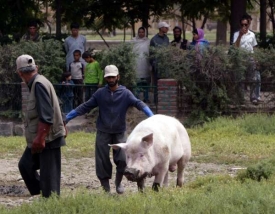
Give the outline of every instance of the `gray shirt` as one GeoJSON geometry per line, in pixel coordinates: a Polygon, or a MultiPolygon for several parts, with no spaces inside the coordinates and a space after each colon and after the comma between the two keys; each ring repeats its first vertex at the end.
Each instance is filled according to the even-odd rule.
{"type": "Polygon", "coordinates": [[[167,35],[165,34],[162,36],[161,36],[158,34],[157,34],[151,39],[150,44],[151,47],[156,47],[156,48],[165,46],[169,46],[169,39],[167,35]]]}
{"type": "MultiPolygon", "coordinates": [[[[70,36],[66,38],[64,43],[66,54],[66,67],[68,71],[70,63],[74,61],[73,52],[76,50],[81,50],[81,56],[86,49],[86,40],[85,36],[80,35],[76,38],[70,36]]],[[[85,65],[86,65],[86,63],[81,57],[80,61],[85,65]]]]}

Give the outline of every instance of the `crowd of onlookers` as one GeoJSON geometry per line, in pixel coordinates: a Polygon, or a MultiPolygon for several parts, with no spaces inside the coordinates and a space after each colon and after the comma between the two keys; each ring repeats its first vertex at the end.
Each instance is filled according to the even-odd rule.
{"type": "MultiPolygon", "coordinates": [[[[103,72],[98,61],[94,57],[93,52],[86,51],[86,40],[85,36],[79,34],[79,25],[73,22],[70,27],[71,29],[71,35],[66,38],[64,43],[64,47],[66,54],[66,66],[60,82],[64,86],[59,87],[59,96],[63,103],[63,111],[66,113],[83,102],[83,100],[87,101],[91,96],[103,83],[103,72]],[[85,84],[85,90],[80,86],[85,84]]],[[[158,59],[152,55],[151,50],[170,46],[184,50],[193,50],[196,54],[196,60],[201,60],[203,56],[203,52],[210,44],[204,37],[204,30],[199,28],[194,28],[192,32],[194,38],[190,42],[182,37],[182,28],[178,26],[173,27],[173,41],[169,41],[167,34],[170,26],[165,22],[158,22],[158,33],[149,39],[145,27],[138,27],[137,36],[132,40],[134,51],[137,55],[136,60],[136,71],[137,87],[134,94],[139,97],[142,91],[144,102],[150,102],[149,95],[149,87],[157,85],[157,80],[160,78],[158,70],[158,59]]],[[[246,13],[240,20],[240,30],[234,33],[233,45],[246,50],[251,53],[257,44],[255,34],[249,28],[252,18],[246,13]]],[[[250,101],[255,104],[261,102],[260,93],[260,74],[256,67],[256,63],[253,57],[248,58],[250,65],[245,76],[248,81],[256,81],[257,83],[250,87],[250,101]]],[[[28,27],[28,32],[22,38],[22,40],[40,41],[41,37],[37,30],[37,23],[31,22],[28,27]]],[[[242,93],[244,87],[241,83],[238,90],[242,93]]],[[[157,102],[157,96],[154,92],[154,102],[157,102]]]]}

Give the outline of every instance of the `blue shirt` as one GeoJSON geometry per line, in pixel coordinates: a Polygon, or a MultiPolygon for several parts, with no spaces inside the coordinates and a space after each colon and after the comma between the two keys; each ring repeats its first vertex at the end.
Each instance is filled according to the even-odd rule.
{"type": "Polygon", "coordinates": [[[135,107],[139,110],[143,110],[147,105],[143,102],[135,97],[131,91],[124,86],[120,85],[115,91],[111,91],[107,84],[106,86],[97,90],[88,101],[82,104],[78,107],[75,110],[78,116],[87,113],[92,109],[99,106],[99,115],[97,119],[97,129],[103,132],[110,133],[123,133],[126,129],[126,114],[129,107],[135,107]]]}

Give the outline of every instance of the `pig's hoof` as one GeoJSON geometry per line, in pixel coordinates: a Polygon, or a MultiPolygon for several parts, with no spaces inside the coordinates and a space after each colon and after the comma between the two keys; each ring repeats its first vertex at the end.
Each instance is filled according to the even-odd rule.
{"type": "Polygon", "coordinates": [[[121,183],[117,186],[116,187],[116,192],[119,194],[123,194],[124,192],[124,188],[122,184],[121,183]]]}
{"type": "Polygon", "coordinates": [[[157,192],[159,192],[160,184],[158,183],[153,183],[152,189],[157,192]]]}

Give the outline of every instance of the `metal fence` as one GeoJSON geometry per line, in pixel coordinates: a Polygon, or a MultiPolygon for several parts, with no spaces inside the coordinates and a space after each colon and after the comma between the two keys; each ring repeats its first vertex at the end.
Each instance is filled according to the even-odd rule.
{"type": "MultiPolygon", "coordinates": [[[[244,98],[244,102],[240,104],[229,104],[227,113],[231,114],[249,112],[264,112],[269,113],[275,111],[275,87],[274,83],[270,81],[271,82],[261,82],[261,101],[253,104],[250,99],[250,91],[251,83],[244,83],[245,86],[243,90],[244,98]]],[[[21,118],[22,102],[21,83],[0,83],[0,118],[21,118]]],[[[72,109],[84,102],[97,90],[96,86],[79,85],[67,86],[58,84],[54,84],[57,94],[61,102],[63,112],[68,113],[72,109]]],[[[158,104],[157,101],[157,86],[139,85],[128,88],[134,93],[134,95],[138,98],[145,101],[156,113],[158,104]]],[[[183,85],[179,84],[177,90],[177,101],[178,111],[183,114],[189,114],[192,110],[192,101],[185,88],[183,85]]]]}
{"type": "Polygon", "coordinates": [[[21,83],[0,83],[0,117],[3,118],[21,118],[22,101],[21,90],[21,83]]]}

